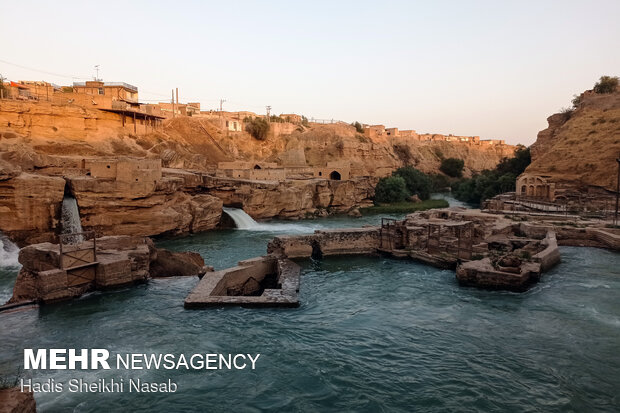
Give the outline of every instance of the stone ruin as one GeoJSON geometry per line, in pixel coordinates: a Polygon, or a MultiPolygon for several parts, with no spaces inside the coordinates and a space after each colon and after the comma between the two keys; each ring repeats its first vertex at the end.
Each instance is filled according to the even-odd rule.
{"type": "Polygon", "coordinates": [[[208,307],[237,305],[253,307],[296,307],[300,305],[298,298],[301,268],[293,262],[287,259],[279,259],[271,255],[239,261],[238,266],[210,273],[204,276],[199,283],[190,293],[185,300],[184,306],[191,309],[208,307]]]}
{"type": "Polygon", "coordinates": [[[276,237],[269,243],[268,252],[278,257],[295,258],[319,257],[333,255],[370,255],[385,254],[400,258],[409,258],[437,267],[455,270],[457,279],[461,284],[486,288],[522,291],[540,278],[541,272],[548,270],[561,260],[554,231],[527,235],[522,233],[520,225],[500,216],[459,208],[450,208],[413,213],[401,221],[384,219],[380,227],[319,231],[309,235],[276,237]]]}
{"type": "Polygon", "coordinates": [[[89,237],[84,232],[84,240],[77,244],[53,244],[49,242],[31,245],[21,249],[19,253],[19,261],[22,267],[17,277],[11,299],[3,309],[31,303],[47,303],[75,298],[87,292],[117,287],[146,281],[152,277],[201,275],[212,269],[205,266],[202,258],[198,253],[184,252],[173,252],[156,248],[150,238],[135,236],[107,236],[99,238],[89,237]]]}

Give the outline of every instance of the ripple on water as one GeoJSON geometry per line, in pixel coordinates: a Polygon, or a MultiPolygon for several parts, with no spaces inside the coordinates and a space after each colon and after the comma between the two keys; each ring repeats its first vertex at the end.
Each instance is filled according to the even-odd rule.
{"type": "MultiPolygon", "coordinates": [[[[195,286],[197,278],[158,279],[132,288],[88,295],[82,299],[29,311],[2,315],[0,372],[13,372],[21,365],[21,350],[26,342],[31,347],[108,347],[114,352],[196,353],[201,352],[261,353],[257,371],[188,372],[184,371],[136,371],[130,375],[148,380],[166,380],[169,376],[180,385],[176,395],[137,395],[37,394],[40,411],[73,411],[88,412],[137,410],[160,411],[198,410],[231,411],[442,411],[618,411],[617,384],[620,380],[620,361],[618,356],[620,304],[619,255],[596,249],[562,248],[564,262],[527,293],[519,294],[458,287],[453,273],[406,261],[359,257],[332,258],[321,261],[302,261],[301,307],[294,309],[255,309],[235,308],[189,311],[182,309],[183,298],[195,286]]],[[[227,239],[207,248],[204,236],[186,238],[166,245],[190,249],[198,248],[223,265],[243,258],[237,246],[244,242],[248,250],[264,248],[263,235],[230,233],[227,239]]],[[[68,379],[70,372],[38,372],[38,378],[68,379]]],[[[89,371],[83,374],[92,379],[116,377],[117,372],[89,371]]]]}

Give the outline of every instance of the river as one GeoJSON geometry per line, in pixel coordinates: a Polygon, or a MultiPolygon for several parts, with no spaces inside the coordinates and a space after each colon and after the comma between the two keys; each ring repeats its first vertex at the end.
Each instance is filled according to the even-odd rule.
{"type": "MultiPolygon", "coordinates": [[[[619,411],[618,385],[620,378],[620,254],[593,248],[561,247],[563,262],[543,277],[541,282],[524,294],[498,292],[459,287],[453,273],[409,261],[366,257],[338,257],[320,261],[302,260],[301,307],[294,309],[258,309],[228,308],[185,311],[182,300],[198,281],[195,277],[152,280],[145,284],[118,290],[93,293],[74,301],[44,306],[38,309],[0,314],[0,371],[4,375],[16,374],[22,363],[22,348],[107,348],[116,353],[260,353],[256,371],[123,371],[120,375],[154,381],[171,378],[180,386],[176,394],[134,394],[43,393],[36,396],[40,412],[179,411],[417,411],[510,412],[619,411]]],[[[340,217],[311,221],[267,223],[261,230],[232,230],[216,231],[160,242],[161,247],[196,250],[216,269],[234,265],[238,260],[265,253],[266,242],[279,232],[298,233],[316,229],[375,224],[381,217],[354,218],[340,217]]],[[[34,378],[63,382],[76,375],[76,371],[38,371],[34,378]]],[[[18,270],[5,268],[0,273],[0,290],[6,295],[18,270]]],[[[78,376],[90,379],[118,377],[119,371],[81,371],[78,376]]]]}

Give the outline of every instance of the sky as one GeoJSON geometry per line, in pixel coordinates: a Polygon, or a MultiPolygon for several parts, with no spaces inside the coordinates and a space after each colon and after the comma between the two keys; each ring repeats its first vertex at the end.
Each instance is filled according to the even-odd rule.
{"type": "Polygon", "coordinates": [[[425,133],[477,135],[484,139],[506,139],[507,143],[531,145],[551,114],[571,105],[572,96],[592,87],[600,75],[620,75],[620,1],[337,1],[147,1],[1,1],[3,20],[0,29],[0,74],[10,80],[44,80],[63,85],[94,78],[96,64],[103,81],[123,81],[137,86],[141,102],[170,101],[171,90],[178,87],[180,102],[199,101],[203,110],[218,108],[222,98],[224,111],[249,110],[261,114],[269,104],[273,113],[297,113],[312,118],[378,124],[425,133]]]}

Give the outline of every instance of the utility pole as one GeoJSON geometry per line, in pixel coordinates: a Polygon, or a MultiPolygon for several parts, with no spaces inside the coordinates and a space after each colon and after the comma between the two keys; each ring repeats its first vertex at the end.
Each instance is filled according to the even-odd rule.
{"type": "Polygon", "coordinates": [[[99,66],[101,65],[95,65],[94,67],[96,71],[96,74],[95,81],[99,81],[99,66]]]}
{"type": "Polygon", "coordinates": [[[179,105],[179,99],[178,92],[178,88],[174,89],[176,90],[176,104],[178,108],[179,105]]]}
{"type": "Polygon", "coordinates": [[[270,114],[271,106],[266,106],[267,120],[269,123],[270,121],[270,114]]]}
{"type": "Polygon", "coordinates": [[[617,184],[616,197],[615,211],[614,220],[614,225],[618,225],[618,212],[619,208],[620,188],[620,153],[617,159],[616,159],[618,166],[617,184]]]}
{"type": "Polygon", "coordinates": [[[172,90],[172,100],[171,98],[172,107],[173,119],[175,116],[175,105],[174,90],[172,90]]]}

